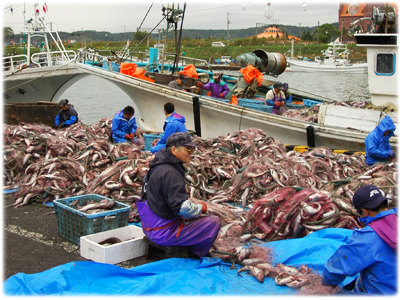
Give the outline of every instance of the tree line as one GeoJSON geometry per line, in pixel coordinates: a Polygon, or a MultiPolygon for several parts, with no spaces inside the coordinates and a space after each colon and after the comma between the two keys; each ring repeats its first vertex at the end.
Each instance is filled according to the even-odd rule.
{"type": "MultiPolygon", "coordinates": [[[[316,41],[324,43],[328,43],[341,36],[348,40],[351,38],[347,35],[347,29],[343,29],[343,33],[338,30],[338,23],[326,23],[320,26],[308,27],[303,27],[287,25],[273,25],[281,30],[286,36],[291,35],[297,37],[301,34],[301,40],[310,41],[316,41]]],[[[149,33],[144,31],[132,32],[127,32],[113,33],[105,31],[83,30],[84,31],[64,32],[60,31],[59,36],[64,41],[70,41],[83,42],[87,43],[101,41],[107,42],[134,41],[142,41],[149,33]]],[[[204,40],[214,41],[223,40],[227,40],[227,30],[210,30],[188,29],[182,29],[182,42],[191,43],[195,45],[195,41],[204,40]]],[[[253,27],[245,29],[237,29],[229,30],[229,40],[232,41],[239,39],[239,43],[244,43],[245,39],[253,38],[258,34],[263,32],[268,26],[262,27],[253,27]]],[[[24,33],[15,34],[10,27],[4,27],[3,32],[4,43],[9,44],[13,41],[18,44],[20,40],[24,38],[24,33]]],[[[149,39],[162,43],[165,38],[162,32],[154,32],[149,35],[149,39]]],[[[168,39],[174,39],[174,32],[169,32],[168,39]]]]}

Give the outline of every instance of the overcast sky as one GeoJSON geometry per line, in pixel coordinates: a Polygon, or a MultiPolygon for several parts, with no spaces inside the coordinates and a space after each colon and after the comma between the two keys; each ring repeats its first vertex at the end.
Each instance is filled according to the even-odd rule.
{"type": "MultiPolygon", "coordinates": [[[[229,17],[229,29],[239,29],[255,27],[256,23],[269,24],[298,25],[301,21],[303,26],[317,26],[319,20],[320,24],[338,22],[339,1],[307,1],[291,0],[269,1],[241,1],[229,0],[211,1],[187,0],[183,25],[183,29],[227,29],[227,22],[229,17]],[[267,3],[271,3],[270,8],[270,19],[264,15],[268,9],[267,3]]],[[[147,17],[143,23],[142,28],[153,28],[162,18],[161,6],[169,2],[157,0],[153,2],[149,1],[131,0],[102,1],[84,0],[80,2],[73,1],[47,0],[48,15],[59,31],[70,32],[80,30],[90,30],[116,32],[135,31],[140,25],[152,3],[154,3],[147,17]]],[[[3,26],[10,26],[17,34],[23,30],[23,20],[24,2],[15,2],[8,0],[3,6],[3,26]],[[13,15],[10,10],[11,5],[13,9],[13,15]]],[[[26,15],[26,21],[33,16],[33,2],[25,3],[26,15]]],[[[183,8],[185,1],[173,2],[183,8]]],[[[38,1],[41,15],[43,3],[38,1]]],[[[161,27],[165,28],[165,23],[161,23],[161,27]]]]}

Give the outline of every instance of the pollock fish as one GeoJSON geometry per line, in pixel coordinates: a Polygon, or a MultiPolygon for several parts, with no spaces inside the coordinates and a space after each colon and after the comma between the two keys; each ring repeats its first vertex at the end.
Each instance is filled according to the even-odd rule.
{"type": "Polygon", "coordinates": [[[110,209],[115,206],[115,200],[111,199],[104,199],[98,203],[94,203],[88,204],[79,209],[79,211],[84,212],[85,212],[92,209],[97,209],[101,208],[110,209]]]}

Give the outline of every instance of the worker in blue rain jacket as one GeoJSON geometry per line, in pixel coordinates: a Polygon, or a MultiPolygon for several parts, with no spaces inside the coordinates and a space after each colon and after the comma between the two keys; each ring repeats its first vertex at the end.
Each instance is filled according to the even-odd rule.
{"type": "Polygon", "coordinates": [[[222,80],[222,75],[224,75],[220,72],[214,72],[213,77],[207,84],[203,84],[200,82],[197,83],[197,86],[206,90],[210,90],[211,92],[211,96],[212,98],[225,99],[226,96],[229,92],[229,88],[227,84],[222,80]]]}
{"type": "Polygon", "coordinates": [[[162,149],[166,147],[166,143],[169,136],[174,133],[179,132],[187,132],[185,124],[185,117],[175,112],[174,104],[169,102],[164,105],[164,114],[166,115],[166,119],[164,123],[163,128],[164,132],[160,139],[155,142],[150,150],[153,154],[162,149]]]}
{"type": "Polygon", "coordinates": [[[55,126],[58,130],[59,129],[72,125],[78,122],[78,114],[74,108],[74,106],[70,104],[68,99],[63,99],[58,102],[58,106],[60,107],[60,110],[57,115],[55,119],[55,126]]]}
{"type": "Polygon", "coordinates": [[[135,113],[134,108],[130,106],[126,106],[124,109],[117,113],[115,115],[112,121],[112,137],[115,143],[122,143],[126,142],[129,143],[133,143],[135,138],[134,136],[136,132],[137,128],[136,120],[134,114],[135,113]]]}
{"type": "Polygon", "coordinates": [[[361,229],[355,228],[353,233],[345,245],[340,246],[334,254],[329,258],[324,267],[322,279],[322,284],[327,285],[338,285],[348,276],[353,276],[359,274],[357,278],[343,288],[357,294],[382,295],[392,295],[397,294],[397,207],[388,210],[388,200],[376,186],[372,185],[361,186],[354,194],[353,199],[353,204],[360,216],[359,220],[367,226],[361,229]]]}
{"type": "Polygon", "coordinates": [[[290,103],[292,100],[292,96],[290,90],[289,92],[289,87],[288,83],[283,83],[282,86],[283,87],[282,91],[284,94],[286,101],[285,99],[285,103],[290,103]]]}
{"type": "Polygon", "coordinates": [[[285,96],[282,90],[283,90],[283,86],[281,82],[278,81],[274,83],[273,88],[266,93],[266,104],[274,107],[272,109],[272,114],[274,114],[281,115],[283,112],[282,108],[285,103],[285,96]]]}
{"type": "Polygon", "coordinates": [[[203,216],[207,211],[207,205],[204,201],[189,197],[186,191],[184,163],[189,163],[197,145],[193,143],[190,134],[186,132],[177,132],[169,136],[166,143],[166,147],[156,153],[154,159],[150,161],[150,168],[143,181],[141,200],[136,203],[144,234],[155,243],[162,246],[187,246],[191,258],[205,257],[218,235],[221,225],[219,217],[213,215],[203,216]]]}
{"type": "Polygon", "coordinates": [[[394,132],[396,127],[393,121],[389,116],[385,116],[380,122],[374,130],[369,133],[365,139],[365,144],[366,158],[365,160],[368,165],[372,165],[377,162],[390,161],[394,159],[396,155],[391,146],[389,142],[390,137],[394,136],[394,132]]]}

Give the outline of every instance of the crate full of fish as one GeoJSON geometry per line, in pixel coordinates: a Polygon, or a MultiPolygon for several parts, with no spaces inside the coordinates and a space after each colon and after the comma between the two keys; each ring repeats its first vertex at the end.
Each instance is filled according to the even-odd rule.
{"type": "Polygon", "coordinates": [[[62,237],[70,241],[75,244],[80,244],[80,237],[96,233],[127,226],[130,209],[129,205],[95,194],[84,195],[54,200],[54,204],[57,221],[58,234],[62,237]]]}
{"type": "Polygon", "coordinates": [[[156,140],[161,138],[162,134],[163,133],[155,133],[151,134],[145,134],[143,135],[145,144],[145,151],[149,151],[153,146],[152,143],[156,140]]]}

